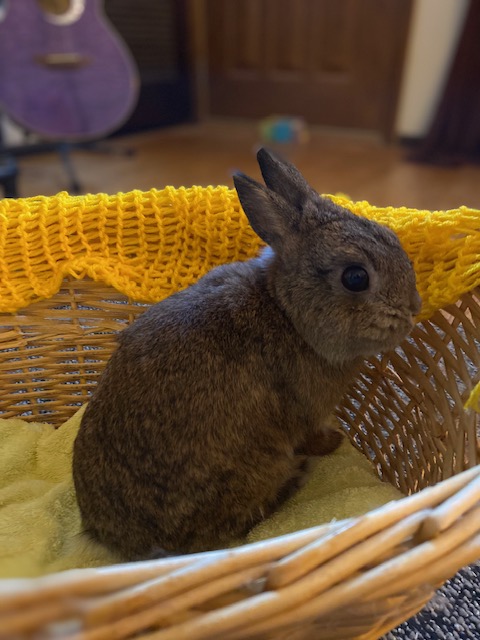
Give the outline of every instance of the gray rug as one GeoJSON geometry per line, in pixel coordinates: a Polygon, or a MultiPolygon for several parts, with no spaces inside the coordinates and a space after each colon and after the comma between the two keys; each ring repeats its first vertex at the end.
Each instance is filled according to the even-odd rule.
{"type": "Polygon", "coordinates": [[[445,584],[421,612],[391,632],[385,635],[383,640],[480,640],[480,562],[463,569],[445,584]]]}

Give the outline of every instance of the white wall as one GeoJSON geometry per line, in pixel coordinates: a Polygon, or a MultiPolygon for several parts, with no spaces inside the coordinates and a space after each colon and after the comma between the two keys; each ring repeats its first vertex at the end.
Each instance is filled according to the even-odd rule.
{"type": "Polygon", "coordinates": [[[396,131],[400,136],[413,137],[421,136],[427,132],[445,84],[463,25],[469,0],[415,0],[413,11],[410,36],[407,48],[403,80],[397,114],[396,131]]]}

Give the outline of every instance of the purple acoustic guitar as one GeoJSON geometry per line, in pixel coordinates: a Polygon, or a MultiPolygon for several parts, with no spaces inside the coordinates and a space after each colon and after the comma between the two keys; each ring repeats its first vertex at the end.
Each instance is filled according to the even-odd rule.
{"type": "Polygon", "coordinates": [[[26,129],[51,139],[70,140],[85,140],[101,137],[120,127],[134,108],[138,95],[138,74],[132,57],[103,14],[103,2],[99,0],[62,0],[67,9],[62,12],[45,11],[47,0],[0,0],[0,102],[6,113],[26,129]]]}

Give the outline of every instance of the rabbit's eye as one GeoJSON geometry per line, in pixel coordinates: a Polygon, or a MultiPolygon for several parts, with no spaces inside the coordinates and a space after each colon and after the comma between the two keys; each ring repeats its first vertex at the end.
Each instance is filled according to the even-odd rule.
{"type": "Polygon", "coordinates": [[[348,267],[343,271],[341,279],[343,285],[348,291],[355,292],[359,292],[366,291],[369,286],[369,276],[367,271],[363,267],[354,265],[348,267]]]}

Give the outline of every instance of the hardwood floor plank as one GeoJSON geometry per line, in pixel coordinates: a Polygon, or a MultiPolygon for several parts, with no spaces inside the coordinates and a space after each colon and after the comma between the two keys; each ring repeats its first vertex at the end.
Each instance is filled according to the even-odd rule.
{"type": "MultiPolygon", "coordinates": [[[[310,133],[310,141],[303,145],[277,147],[279,151],[296,164],[313,186],[323,193],[345,192],[355,200],[367,200],[373,204],[435,209],[455,208],[463,204],[480,209],[480,166],[467,166],[448,168],[420,165],[408,162],[404,150],[395,146],[386,146],[380,139],[360,133],[351,133],[313,128],[310,133]]],[[[85,151],[74,151],[73,160],[85,192],[119,192],[136,188],[144,190],[154,187],[220,184],[232,185],[231,173],[238,169],[260,178],[254,154],[260,142],[256,123],[237,121],[214,121],[201,124],[184,125],[162,130],[156,130],[110,140],[111,146],[120,150],[129,147],[136,151],[132,157],[85,151]]],[[[19,188],[22,196],[49,195],[68,188],[68,181],[57,154],[46,154],[19,158],[19,188]]]]}

